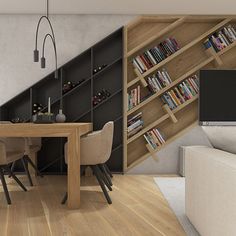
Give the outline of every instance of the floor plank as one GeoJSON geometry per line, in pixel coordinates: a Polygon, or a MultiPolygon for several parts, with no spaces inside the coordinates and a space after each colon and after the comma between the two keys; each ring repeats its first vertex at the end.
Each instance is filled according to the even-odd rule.
{"type": "Polygon", "coordinates": [[[0,222],[1,236],[52,236],[75,236],[79,235],[88,236],[105,236],[153,236],[180,236],[185,235],[183,230],[165,199],[154,182],[153,176],[131,175],[115,175],[113,179],[113,191],[109,193],[113,202],[112,206],[107,204],[101,191],[94,177],[83,177],[81,181],[82,188],[81,195],[81,208],[78,210],[68,210],[66,206],[61,205],[60,202],[66,190],[66,176],[49,176],[34,178],[35,186],[29,187],[28,182],[25,176],[18,176],[28,188],[28,192],[24,192],[16,185],[12,179],[7,179],[9,189],[13,205],[7,206],[2,188],[0,188],[0,222]]]}

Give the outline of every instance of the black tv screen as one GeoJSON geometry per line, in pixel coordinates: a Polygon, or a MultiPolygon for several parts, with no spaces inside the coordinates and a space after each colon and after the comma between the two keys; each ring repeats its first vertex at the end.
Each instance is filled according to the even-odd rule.
{"type": "Polygon", "coordinates": [[[199,120],[201,125],[229,125],[236,124],[236,70],[200,70],[200,81],[199,114],[199,120]]]}

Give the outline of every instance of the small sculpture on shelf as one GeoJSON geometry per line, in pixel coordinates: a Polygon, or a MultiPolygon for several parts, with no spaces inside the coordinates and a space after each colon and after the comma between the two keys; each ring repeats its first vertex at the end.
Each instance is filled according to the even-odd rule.
{"type": "Polygon", "coordinates": [[[97,94],[93,96],[93,106],[96,106],[97,105],[109,97],[110,97],[111,93],[105,89],[102,89],[102,91],[97,93],[97,94]]]}
{"type": "Polygon", "coordinates": [[[107,64],[103,64],[103,65],[98,67],[93,70],[93,74],[95,74],[102,70],[106,67],[107,67],[107,64]]]}
{"type": "Polygon", "coordinates": [[[68,92],[85,81],[85,79],[82,79],[78,81],[79,82],[74,83],[70,81],[68,81],[68,82],[63,84],[63,86],[62,90],[63,94],[67,93],[68,92]]]}

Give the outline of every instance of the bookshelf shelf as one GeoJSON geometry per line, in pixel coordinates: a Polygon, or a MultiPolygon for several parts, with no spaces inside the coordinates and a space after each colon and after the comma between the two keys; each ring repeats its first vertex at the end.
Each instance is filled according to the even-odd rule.
{"type": "MultiPolygon", "coordinates": [[[[202,41],[211,34],[225,25],[231,21],[231,19],[225,19],[215,26],[197,38],[181,48],[173,54],[153,67],[141,75],[144,77],[144,78],[154,72],[168,63],[173,60],[177,57],[185,52],[198,43],[202,41]]],[[[131,82],[126,86],[129,87],[133,85],[133,83],[131,82]]],[[[136,77],[135,80],[137,83],[140,77],[136,77]]]]}
{"type": "Polygon", "coordinates": [[[115,96],[122,92],[124,90],[120,89],[114,93],[106,99],[97,105],[93,107],[93,110],[95,110],[101,106],[105,103],[107,102],[115,96]]]}
{"type": "Polygon", "coordinates": [[[177,27],[182,24],[183,24],[186,18],[187,17],[182,17],[180,18],[174,19],[173,23],[172,23],[168,26],[159,32],[155,35],[154,35],[146,40],[144,42],[133,49],[126,54],[127,57],[133,56],[135,53],[141,50],[151,43],[159,38],[165,34],[169,32],[177,27]]]}
{"type": "MultiPolygon", "coordinates": [[[[161,117],[154,122],[150,124],[146,127],[144,128],[139,132],[130,138],[126,140],[128,144],[132,142],[151,129],[157,126],[162,122],[169,118],[171,118],[170,117],[169,113],[167,113],[161,117]]],[[[172,112],[171,110],[172,115],[171,115],[173,118],[173,115],[184,108],[188,105],[192,103],[193,102],[198,99],[198,98],[197,94],[196,96],[191,99],[190,99],[184,103],[180,105],[175,109],[172,112]]],[[[173,123],[177,123],[177,120],[174,120],[177,118],[170,119],[176,121],[173,123]]],[[[165,107],[165,106],[166,105],[162,106],[165,107]]]]}
{"type": "Polygon", "coordinates": [[[112,63],[108,65],[103,69],[95,74],[92,75],[93,78],[97,78],[98,77],[104,73],[108,70],[114,65],[122,60],[122,57],[119,57],[118,59],[112,62],[112,63]]]}
{"type": "Polygon", "coordinates": [[[198,94],[178,106],[172,110],[167,106],[163,105],[160,97],[164,94],[168,93],[181,84],[189,78],[198,74],[201,69],[214,69],[218,68],[233,69],[236,67],[236,43],[235,41],[217,53],[213,49],[205,50],[203,43],[208,37],[231,24],[233,25],[236,21],[236,17],[231,15],[211,16],[180,16],[142,16],[128,25],[124,29],[124,39],[125,43],[124,52],[124,91],[124,127],[124,169],[127,171],[143,161],[150,156],[156,158],[156,153],[180,136],[196,124],[197,115],[198,94]],[[134,58],[162,42],[169,37],[173,37],[180,45],[180,49],[154,65],[143,73],[136,70],[132,63],[133,58],[134,58]],[[147,96],[147,83],[149,83],[147,77],[155,73],[163,68],[167,70],[171,78],[172,82],[155,92],[150,92],[147,96]],[[154,128],[158,128],[162,132],[166,142],[155,149],[148,145],[143,135],[154,128]],[[144,127],[132,136],[128,138],[127,133],[127,120],[141,113],[143,114],[144,127]],[[141,85],[141,102],[128,111],[127,96],[130,91],[135,89],[139,85],[141,85]]]}

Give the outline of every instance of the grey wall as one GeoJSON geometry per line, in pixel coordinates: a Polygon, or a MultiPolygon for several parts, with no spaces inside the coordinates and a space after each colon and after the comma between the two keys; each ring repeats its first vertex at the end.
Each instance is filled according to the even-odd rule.
{"type": "MultiPolygon", "coordinates": [[[[35,30],[39,16],[33,15],[0,15],[0,104],[4,103],[54,70],[54,63],[53,52],[50,45],[46,46],[47,64],[47,68],[43,70],[39,68],[39,64],[32,62],[33,58],[32,51],[34,50],[35,30]]],[[[57,41],[59,65],[63,64],[118,28],[130,21],[135,16],[121,15],[56,15],[51,17],[55,31],[57,41]]],[[[177,173],[178,165],[178,146],[192,144],[208,144],[207,140],[199,128],[195,128],[187,134],[174,142],[158,153],[159,161],[154,161],[151,157],[129,172],[130,173],[177,173]]],[[[40,32],[41,36],[46,29],[43,26],[40,32]]],[[[41,39],[39,41],[41,46],[41,39]]]]}
{"type": "MultiPolygon", "coordinates": [[[[34,49],[35,33],[37,22],[40,16],[32,15],[0,15],[0,105],[36,82],[55,69],[54,54],[49,40],[46,48],[47,68],[43,70],[39,68],[39,64],[33,62],[33,57],[32,53],[34,49]]],[[[55,32],[57,43],[59,65],[63,64],[72,58],[76,56],[89,47],[131,20],[135,16],[117,15],[56,15],[51,17],[55,32]]],[[[40,31],[41,36],[46,27],[42,27],[40,31]]],[[[42,44],[41,40],[39,40],[40,49],[42,44]]]]}

